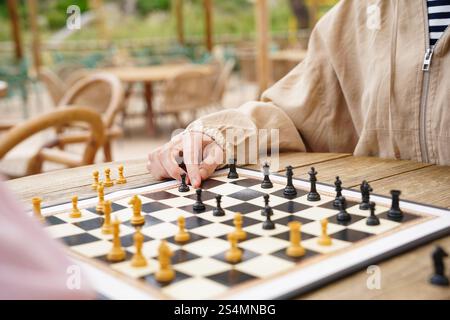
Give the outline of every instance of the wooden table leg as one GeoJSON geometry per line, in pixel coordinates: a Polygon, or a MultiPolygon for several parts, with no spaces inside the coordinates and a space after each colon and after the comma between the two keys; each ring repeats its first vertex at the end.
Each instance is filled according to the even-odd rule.
{"type": "Polygon", "coordinates": [[[133,91],[133,87],[134,83],[131,82],[126,84],[126,87],[124,95],[122,110],[122,127],[124,127],[126,116],[127,118],[127,109],[129,101],[130,98],[133,91]]]}
{"type": "Polygon", "coordinates": [[[8,87],[7,83],[3,81],[0,81],[0,97],[5,97],[7,95],[8,87]]]}
{"type": "Polygon", "coordinates": [[[152,105],[153,91],[152,82],[144,82],[144,97],[146,102],[147,108],[146,112],[147,118],[147,131],[149,135],[154,135],[155,133],[155,127],[154,123],[152,105]]]}

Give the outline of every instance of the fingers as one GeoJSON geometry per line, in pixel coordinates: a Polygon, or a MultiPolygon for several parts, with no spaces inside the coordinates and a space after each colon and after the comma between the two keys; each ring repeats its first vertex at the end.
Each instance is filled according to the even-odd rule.
{"type": "Polygon", "coordinates": [[[223,159],[223,150],[217,144],[213,143],[211,139],[205,138],[202,133],[190,133],[185,135],[180,139],[174,140],[150,153],[148,159],[147,167],[150,172],[156,179],[171,178],[181,180],[181,174],[187,173],[186,179],[186,183],[190,183],[195,188],[200,188],[201,182],[211,176],[223,159]],[[182,157],[186,170],[180,169],[180,155],[182,149],[182,157]]]}
{"type": "Polygon", "coordinates": [[[185,172],[180,168],[179,164],[176,159],[179,153],[179,150],[173,147],[166,147],[163,151],[161,157],[161,164],[164,168],[168,175],[173,178],[179,180],[181,180],[181,174],[185,172]]]}
{"type": "Polygon", "coordinates": [[[148,159],[147,167],[150,172],[156,179],[171,178],[181,180],[181,174],[185,172],[181,169],[177,160],[179,158],[179,154],[181,150],[181,139],[170,142],[161,147],[158,148],[153,152],[149,154],[148,159]]]}
{"type": "Polygon", "coordinates": [[[201,184],[202,179],[201,178],[199,165],[200,165],[202,158],[203,148],[202,133],[191,133],[183,136],[183,156],[189,178],[191,183],[194,188],[199,188],[201,184]]]}
{"type": "Polygon", "coordinates": [[[211,176],[220,164],[223,158],[223,151],[216,143],[211,143],[205,147],[204,154],[204,159],[200,166],[200,175],[202,180],[204,180],[211,176]]]}
{"type": "Polygon", "coordinates": [[[199,173],[202,181],[205,180],[212,175],[217,167],[217,165],[207,165],[203,164],[200,166],[199,173]]]}
{"type": "Polygon", "coordinates": [[[161,163],[160,158],[161,160],[161,154],[162,150],[163,149],[159,148],[153,152],[148,155],[148,157],[147,168],[152,175],[155,179],[159,180],[170,177],[168,173],[164,167],[161,163]]]}

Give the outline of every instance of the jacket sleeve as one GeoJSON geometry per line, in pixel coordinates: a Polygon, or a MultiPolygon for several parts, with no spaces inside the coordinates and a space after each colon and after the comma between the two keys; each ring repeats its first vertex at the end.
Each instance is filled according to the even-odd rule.
{"type": "MultiPolygon", "coordinates": [[[[326,21],[320,21],[312,33],[305,59],[283,78],[263,93],[261,101],[255,101],[246,103],[239,108],[223,110],[200,118],[189,125],[187,131],[200,131],[211,137],[227,151],[247,142],[253,138],[260,142],[261,139],[266,139],[264,131],[259,129],[268,129],[267,146],[270,146],[270,129],[279,129],[279,151],[306,151],[323,152],[332,151],[334,144],[342,143],[339,137],[334,137],[336,130],[331,131],[327,128],[337,122],[335,117],[340,117],[339,110],[345,103],[339,83],[328,57],[329,53],[326,46],[326,40],[323,35],[332,23],[332,9],[326,21]]],[[[246,157],[248,161],[248,147],[246,157]]]]}

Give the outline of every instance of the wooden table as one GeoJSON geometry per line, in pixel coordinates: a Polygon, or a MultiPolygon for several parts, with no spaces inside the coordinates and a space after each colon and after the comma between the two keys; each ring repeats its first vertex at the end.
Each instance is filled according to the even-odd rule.
{"type": "MultiPolygon", "coordinates": [[[[309,167],[313,165],[319,172],[319,181],[331,184],[336,175],[340,175],[346,187],[357,188],[362,179],[369,180],[375,193],[387,195],[391,189],[399,189],[403,191],[402,198],[450,209],[450,167],[437,166],[407,161],[389,160],[366,157],[355,157],[347,154],[291,153],[280,155],[280,169],[291,164],[295,169],[295,176],[306,179],[309,167]]],[[[367,290],[366,283],[368,274],[363,270],[301,297],[303,299],[450,299],[450,290],[429,285],[427,280],[432,270],[430,255],[433,249],[434,244],[438,243],[450,251],[450,235],[444,238],[378,264],[382,273],[381,290],[367,290]]],[[[52,172],[8,181],[7,184],[30,210],[32,197],[41,196],[47,205],[68,201],[72,195],[76,194],[80,197],[95,196],[90,188],[93,166],[83,167],[52,172]]],[[[139,186],[156,182],[146,170],[146,160],[133,160],[125,163],[125,172],[128,180],[127,187],[139,186]]],[[[94,167],[99,170],[112,164],[101,164],[94,167]]]]}
{"type": "Polygon", "coordinates": [[[147,108],[146,112],[147,116],[147,122],[148,132],[151,136],[155,133],[155,129],[153,115],[153,83],[157,82],[166,81],[184,70],[194,70],[209,75],[214,71],[213,66],[209,65],[179,64],[168,64],[166,65],[161,65],[141,67],[113,67],[96,70],[95,72],[107,72],[116,75],[122,82],[126,83],[125,101],[127,101],[132,92],[134,84],[139,82],[143,84],[144,92],[144,98],[147,108]]]}
{"type": "Polygon", "coordinates": [[[3,97],[7,95],[8,85],[6,82],[2,81],[0,81],[0,98],[3,97]]]}

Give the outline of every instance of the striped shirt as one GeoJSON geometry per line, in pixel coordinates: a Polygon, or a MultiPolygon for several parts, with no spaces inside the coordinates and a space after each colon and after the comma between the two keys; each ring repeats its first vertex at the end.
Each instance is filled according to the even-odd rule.
{"type": "Polygon", "coordinates": [[[429,27],[430,39],[430,45],[434,46],[446,29],[450,24],[450,0],[427,0],[428,12],[429,27]]]}

